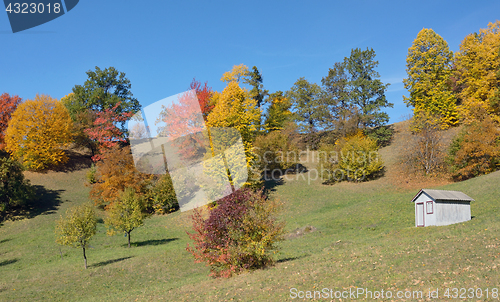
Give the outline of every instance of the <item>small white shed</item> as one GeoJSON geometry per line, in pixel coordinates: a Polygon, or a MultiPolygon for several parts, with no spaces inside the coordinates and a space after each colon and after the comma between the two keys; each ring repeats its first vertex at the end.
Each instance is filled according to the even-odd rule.
{"type": "Polygon", "coordinates": [[[447,225],[471,220],[470,202],[474,200],[462,192],[456,191],[435,190],[427,189],[421,189],[412,200],[415,204],[415,223],[416,227],[437,226],[447,225]]]}

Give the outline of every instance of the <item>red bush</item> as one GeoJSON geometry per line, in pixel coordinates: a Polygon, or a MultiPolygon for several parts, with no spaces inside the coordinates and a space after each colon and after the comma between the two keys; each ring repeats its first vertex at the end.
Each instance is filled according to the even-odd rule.
{"type": "Polygon", "coordinates": [[[204,219],[201,212],[197,208],[192,216],[194,233],[187,233],[194,242],[194,248],[188,245],[187,250],[192,253],[197,262],[206,262],[210,267],[212,277],[229,277],[244,270],[258,269],[274,264],[273,254],[277,251],[276,243],[282,239],[284,225],[275,218],[280,205],[277,201],[268,200],[261,191],[256,192],[246,188],[237,191],[230,195],[225,197],[218,201],[216,206],[210,210],[208,218],[204,219]]]}

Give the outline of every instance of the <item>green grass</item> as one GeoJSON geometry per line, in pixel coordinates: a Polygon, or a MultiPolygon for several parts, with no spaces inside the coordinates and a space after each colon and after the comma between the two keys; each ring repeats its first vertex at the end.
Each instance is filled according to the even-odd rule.
{"type": "Polygon", "coordinates": [[[279,301],[290,300],[290,289],[313,290],[361,287],[373,290],[422,290],[425,294],[429,288],[439,288],[442,298],[446,287],[491,289],[500,286],[499,214],[500,172],[495,173],[460,183],[450,184],[438,188],[463,191],[475,199],[471,206],[474,218],[469,222],[439,227],[414,228],[414,206],[410,201],[418,190],[397,188],[385,177],[371,182],[356,184],[342,183],[331,186],[322,185],[319,181],[289,180],[274,188],[271,195],[285,202],[283,218],[287,223],[287,232],[310,224],[318,230],[283,242],[274,267],[247,273],[228,279],[215,279],[208,277],[209,269],[203,264],[197,264],[185,249],[190,241],[186,233],[191,227],[188,212],[152,217],[140,228],[132,232],[132,248],[126,248],[126,238],[122,236],[107,237],[103,223],[98,223],[98,232],[91,242],[92,247],[87,253],[90,268],[84,270],[81,250],[57,246],[54,233],[55,220],[70,207],[87,201],[89,187],[84,187],[85,170],[65,173],[28,174],[33,184],[46,188],[46,197],[60,201],[50,207],[50,200],[44,200],[44,211],[31,218],[4,222],[0,229],[0,301],[279,301]]]}

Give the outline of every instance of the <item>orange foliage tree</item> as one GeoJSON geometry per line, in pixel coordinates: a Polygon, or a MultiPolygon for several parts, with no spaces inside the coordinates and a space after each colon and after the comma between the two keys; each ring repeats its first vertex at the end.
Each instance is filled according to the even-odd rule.
{"type": "Polygon", "coordinates": [[[453,179],[459,181],[464,180],[484,174],[487,174],[499,169],[500,165],[500,131],[489,115],[484,111],[481,117],[476,115],[476,119],[470,124],[466,126],[463,130],[454,140],[451,145],[448,160],[450,164],[453,179]]]}
{"type": "Polygon", "coordinates": [[[101,160],[97,162],[97,166],[96,183],[91,186],[90,197],[94,202],[96,206],[102,206],[106,208],[111,207],[113,203],[126,188],[130,188],[137,192],[143,192],[147,183],[148,175],[141,173],[136,169],[131,152],[130,145],[122,148],[116,145],[106,150],[105,150],[101,157],[101,160]]]}
{"type": "Polygon", "coordinates": [[[6,145],[6,149],[14,158],[22,161],[26,168],[34,170],[42,170],[67,161],[67,157],[63,149],[71,143],[73,123],[65,106],[57,100],[47,95],[37,95],[34,100],[28,100],[19,105],[14,113],[7,129],[5,139],[6,145]]]}
{"type": "Polygon", "coordinates": [[[0,149],[5,149],[4,137],[5,139],[5,130],[7,129],[8,123],[11,118],[12,113],[16,110],[17,106],[21,103],[21,98],[16,95],[11,97],[8,93],[3,93],[0,97],[0,149]]]}

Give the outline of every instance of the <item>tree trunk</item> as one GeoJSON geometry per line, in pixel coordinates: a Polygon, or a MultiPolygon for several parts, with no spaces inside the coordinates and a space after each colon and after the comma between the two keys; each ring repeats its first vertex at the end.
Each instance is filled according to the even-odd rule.
{"type": "Polygon", "coordinates": [[[85,247],[81,247],[83,248],[83,252],[84,262],[85,269],[87,269],[87,260],[85,252],[85,247]]]}
{"type": "Polygon", "coordinates": [[[128,234],[128,248],[130,248],[131,247],[130,242],[130,234],[131,232],[126,233],[128,234]]]}

